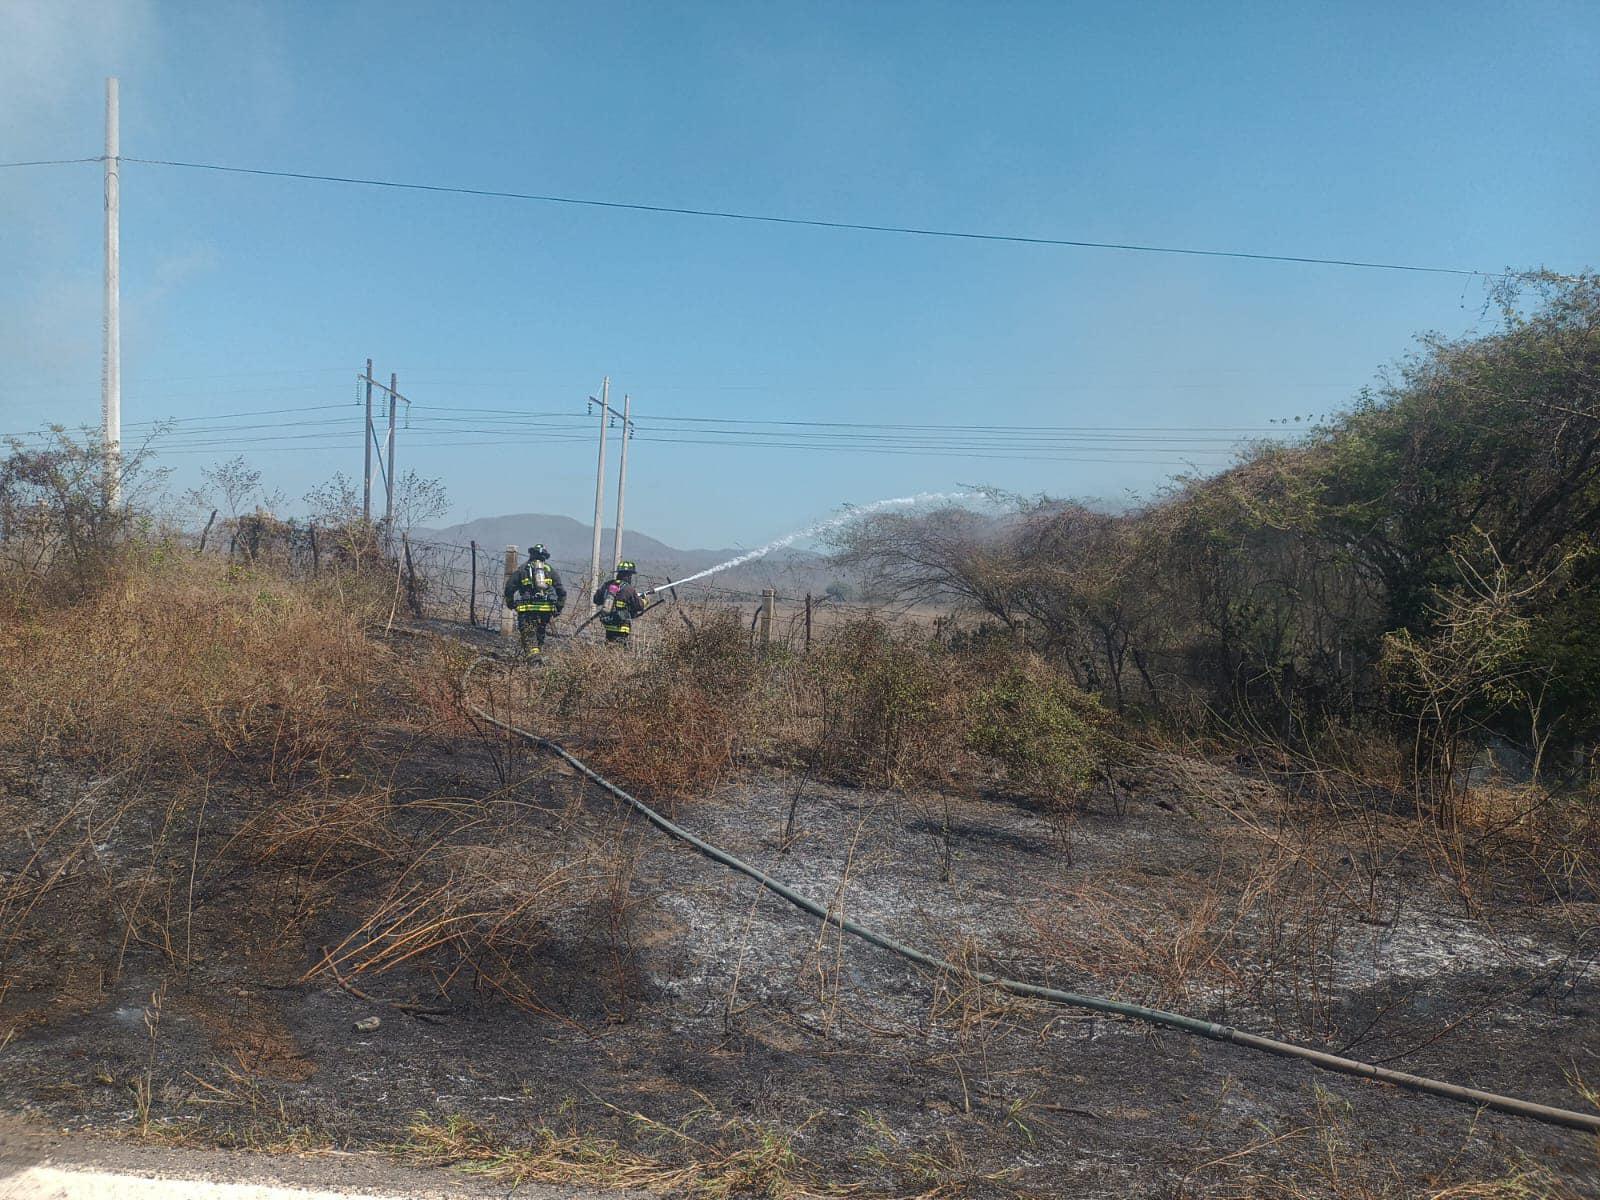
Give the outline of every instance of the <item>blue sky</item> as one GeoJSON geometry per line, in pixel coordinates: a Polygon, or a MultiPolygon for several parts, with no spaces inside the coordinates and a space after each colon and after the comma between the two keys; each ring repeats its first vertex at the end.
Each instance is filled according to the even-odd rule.
{"type": "MultiPolygon", "coordinates": [[[[103,76],[121,76],[124,155],[830,219],[1480,268],[1596,266],[1600,10],[1590,3],[1310,4],[241,4],[10,0],[0,13],[0,161],[99,154],[103,76]]],[[[333,422],[244,432],[164,458],[181,490],[205,464],[242,452],[291,498],[338,470],[360,474],[354,375],[369,354],[416,402],[400,463],[445,480],[457,519],[531,509],[585,516],[592,510],[593,442],[445,432],[464,408],[580,414],[604,374],[633,396],[642,429],[630,457],[629,524],[678,544],[754,544],[845,502],[971,483],[1119,501],[1153,493],[1174,471],[1222,464],[1229,432],[1338,408],[1425,329],[1464,334],[1485,322],[1483,286],[1454,277],[829,231],[212,174],[129,164],[123,169],[124,421],[342,404],[287,419],[333,422]],[[1088,441],[1065,462],[649,442],[684,417],[1119,428],[1155,441],[1088,441]],[[298,444],[243,441],[312,433],[298,444]]],[[[97,165],[0,171],[0,431],[99,421],[100,194],[97,165]]]]}

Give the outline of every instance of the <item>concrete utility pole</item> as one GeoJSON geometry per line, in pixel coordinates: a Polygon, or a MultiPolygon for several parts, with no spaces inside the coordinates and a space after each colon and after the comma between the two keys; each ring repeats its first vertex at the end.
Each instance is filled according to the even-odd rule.
{"type": "Polygon", "coordinates": [[[371,522],[371,496],[373,445],[375,435],[372,422],[373,380],[372,373],[373,362],[369,357],[366,361],[365,382],[365,424],[363,434],[364,450],[363,499],[363,522],[368,526],[371,522]]]}
{"type": "Polygon", "coordinates": [[[631,397],[625,393],[622,424],[618,487],[614,537],[614,560],[618,562],[622,561],[624,510],[628,448],[632,433],[630,416],[631,406],[631,397]]]}
{"type": "Polygon", "coordinates": [[[609,377],[604,377],[602,385],[602,394],[599,401],[600,417],[597,470],[590,578],[586,589],[590,595],[599,587],[600,575],[600,562],[603,516],[603,500],[607,425],[609,417],[609,377]]]}
{"type": "Polygon", "coordinates": [[[114,508],[120,506],[122,493],[120,432],[121,402],[120,371],[120,154],[119,80],[112,76],[106,80],[106,116],[104,172],[104,309],[102,403],[103,413],[103,488],[107,503],[114,508]]]}
{"type": "Polygon", "coordinates": [[[394,496],[396,478],[395,457],[396,431],[396,418],[398,398],[397,387],[397,376],[391,373],[391,382],[389,386],[389,403],[387,449],[385,459],[387,468],[386,479],[387,492],[384,523],[386,540],[392,541],[393,532],[394,496]]]}

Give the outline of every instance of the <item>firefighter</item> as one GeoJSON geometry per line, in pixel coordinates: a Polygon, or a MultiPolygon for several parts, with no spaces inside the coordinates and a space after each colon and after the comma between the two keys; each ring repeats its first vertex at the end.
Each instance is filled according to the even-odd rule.
{"type": "Polygon", "coordinates": [[[600,610],[599,618],[604,628],[607,643],[617,643],[625,646],[631,634],[631,621],[645,611],[648,604],[636,589],[633,582],[637,567],[631,560],[624,560],[617,565],[614,578],[600,587],[594,594],[593,602],[600,610]]]}
{"type": "Polygon", "coordinates": [[[536,544],[528,549],[528,562],[506,581],[504,593],[506,606],[516,612],[519,636],[523,654],[530,659],[540,657],[549,622],[563,611],[567,594],[558,572],[549,562],[549,551],[541,544],[536,544]]]}

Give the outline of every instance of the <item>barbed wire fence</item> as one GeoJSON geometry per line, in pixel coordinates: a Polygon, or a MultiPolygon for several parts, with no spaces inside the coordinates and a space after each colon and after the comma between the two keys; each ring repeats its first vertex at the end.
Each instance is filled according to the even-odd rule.
{"type": "MultiPolygon", "coordinates": [[[[396,610],[416,619],[468,627],[487,633],[507,632],[513,627],[503,598],[508,566],[506,549],[413,537],[408,530],[388,539],[378,527],[287,521],[257,514],[210,522],[193,547],[197,553],[271,567],[297,577],[314,578],[333,572],[380,572],[393,579],[396,610]]],[[[636,622],[633,646],[648,653],[676,614],[693,628],[714,611],[737,612],[754,653],[775,649],[804,654],[829,628],[848,620],[870,618],[900,627],[913,626],[935,638],[947,636],[946,617],[916,612],[906,604],[860,602],[826,594],[732,587],[706,581],[673,590],[671,576],[641,576],[641,587],[662,587],[652,620],[636,622]]],[[[581,592],[588,564],[558,559],[551,561],[568,585],[566,613],[550,629],[555,638],[571,637],[592,612],[591,597],[581,592]]],[[[584,633],[600,639],[603,629],[595,622],[584,633]]]]}

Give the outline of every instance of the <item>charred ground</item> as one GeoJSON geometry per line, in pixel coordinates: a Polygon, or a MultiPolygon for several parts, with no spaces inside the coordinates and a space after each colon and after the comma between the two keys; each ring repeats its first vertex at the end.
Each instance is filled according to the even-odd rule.
{"type": "MultiPolygon", "coordinates": [[[[14,762],[7,784],[8,970],[0,1080],[5,1102],[60,1124],[169,1141],[283,1149],[373,1148],[525,1178],[718,1194],[1127,1195],[1587,1195],[1600,1193],[1594,1140],[1175,1035],[993,994],[962,972],[935,977],[831,931],[647,828],[547,756],[471,724],[450,690],[471,650],[390,634],[366,699],[362,735],[307,776],[262,786],[266,760],[215,767],[201,790],[149,761],[132,785],[65,757],[14,762]]],[[[993,772],[959,778],[898,764],[899,781],[856,779],[801,738],[791,749],[737,750],[652,796],[688,826],[858,920],[967,966],[1170,1006],[1426,1073],[1578,1108],[1600,1052],[1595,897],[1552,886],[1544,873],[1454,859],[1410,812],[1329,807],[1276,764],[1127,747],[1066,811],[993,772]]],[[[529,721],[586,725],[572,678],[493,668],[481,696],[529,721]]],[[[587,752],[627,769],[629,737],[595,733],[587,752]]],[[[643,655],[643,679],[596,689],[655,704],[643,655]]]]}

